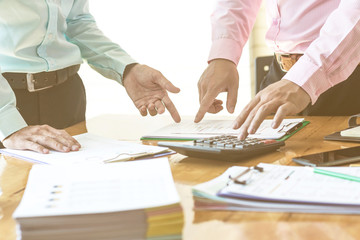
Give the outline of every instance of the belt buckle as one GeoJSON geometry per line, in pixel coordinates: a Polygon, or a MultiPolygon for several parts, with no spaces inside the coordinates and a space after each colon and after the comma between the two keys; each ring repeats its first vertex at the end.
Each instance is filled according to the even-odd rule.
{"type": "Polygon", "coordinates": [[[286,57],[290,57],[290,54],[277,54],[274,56],[276,56],[278,64],[279,64],[280,68],[283,72],[288,72],[285,68],[284,70],[283,64],[281,58],[282,56],[286,57]]]}
{"type": "Polygon", "coordinates": [[[27,83],[27,88],[29,92],[33,92],[40,91],[46,89],[47,89],[53,86],[53,85],[46,86],[41,88],[35,88],[36,80],[34,77],[34,74],[30,73],[27,73],[26,77],[27,83]]]}

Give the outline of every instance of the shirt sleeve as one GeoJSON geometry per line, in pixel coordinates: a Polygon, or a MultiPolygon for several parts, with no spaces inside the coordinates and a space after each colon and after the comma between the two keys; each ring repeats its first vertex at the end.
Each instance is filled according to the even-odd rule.
{"type": "Polygon", "coordinates": [[[27,126],[26,122],[24,120],[18,111],[16,107],[16,99],[15,95],[7,81],[0,73],[0,141],[3,141],[7,137],[13,133],[27,126]]]}
{"type": "Polygon", "coordinates": [[[128,55],[120,46],[114,43],[101,32],[97,26],[94,17],[89,12],[89,5],[88,0],[75,0],[72,8],[67,18],[67,27],[66,36],[69,41],[77,45],[80,49],[82,56],[92,68],[104,76],[117,81],[122,84],[123,73],[127,65],[137,62],[128,55]]]}
{"type": "Polygon", "coordinates": [[[319,37],[312,42],[303,55],[298,61],[283,78],[291,81],[302,87],[310,96],[313,104],[317,101],[318,97],[324,92],[333,86],[347,79],[351,74],[360,62],[360,0],[342,0],[336,10],[331,13],[320,31],[319,37]]]}
{"type": "Polygon", "coordinates": [[[242,52],[242,50],[248,39],[255,22],[258,11],[259,11],[262,0],[218,0],[214,11],[211,16],[212,32],[212,44],[208,61],[219,58],[227,59],[232,61],[237,65],[240,59],[242,52]]]}

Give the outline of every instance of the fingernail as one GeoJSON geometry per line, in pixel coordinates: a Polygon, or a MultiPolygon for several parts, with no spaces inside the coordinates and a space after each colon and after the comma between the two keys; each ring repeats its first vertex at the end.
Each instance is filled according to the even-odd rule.
{"type": "Polygon", "coordinates": [[[240,139],[238,140],[244,140],[245,138],[243,134],[240,134],[238,138],[240,139]]]}
{"type": "Polygon", "coordinates": [[[272,122],[271,126],[273,127],[271,128],[275,128],[275,122],[272,122]]]}
{"type": "Polygon", "coordinates": [[[68,152],[70,149],[68,147],[64,146],[63,149],[64,151],[68,152]]]}
{"type": "Polygon", "coordinates": [[[230,107],[229,110],[230,113],[233,113],[234,111],[234,107],[230,107]]]}
{"type": "Polygon", "coordinates": [[[236,129],[238,128],[238,124],[236,123],[232,125],[234,126],[231,128],[236,129]]]}
{"type": "Polygon", "coordinates": [[[252,128],[251,127],[248,131],[249,134],[254,134],[255,132],[256,131],[252,128]]]}
{"type": "Polygon", "coordinates": [[[75,145],[74,145],[70,148],[74,151],[75,151],[79,150],[79,146],[75,145]]]}

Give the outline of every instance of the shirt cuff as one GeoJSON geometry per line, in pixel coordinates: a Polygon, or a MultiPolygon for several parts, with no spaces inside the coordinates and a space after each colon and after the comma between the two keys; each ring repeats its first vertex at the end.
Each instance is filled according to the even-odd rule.
{"type": "Polygon", "coordinates": [[[225,59],[230,60],[236,64],[237,65],[240,59],[240,57],[242,53],[242,49],[239,43],[234,40],[225,38],[221,38],[213,41],[208,60],[208,62],[215,59],[225,59]]]}
{"type": "Polygon", "coordinates": [[[329,80],[325,71],[323,68],[316,65],[307,59],[306,55],[302,56],[283,78],[291,81],[303,88],[309,95],[311,99],[313,105],[317,100],[320,95],[327,90],[332,87],[332,85],[329,80]]]}
{"type": "Polygon", "coordinates": [[[7,137],[17,131],[27,126],[26,122],[24,120],[19,112],[18,112],[16,108],[12,107],[7,110],[1,114],[0,121],[0,140],[2,141],[7,137]]]}
{"type": "Polygon", "coordinates": [[[88,62],[89,65],[96,71],[105,77],[116,81],[123,85],[123,76],[126,66],[131,65],[129,64],[139,63],[129,56],[121,56],[120,60],[116,60],[115,63],[110,64],[109,63],[110,67],[106,67],[95,63],[92,63],[88,62]]]}

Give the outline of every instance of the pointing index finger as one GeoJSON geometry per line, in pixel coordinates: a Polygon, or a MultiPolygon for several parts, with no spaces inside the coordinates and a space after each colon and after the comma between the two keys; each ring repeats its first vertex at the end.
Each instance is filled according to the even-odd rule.
{"type": "Polygon", "coordinates": [[[217,94],[207,92],[202,100],[201,99],[200,107],[196,115],[194,122],[197,123],[201,121],[208,110],[213,103],[215,98],[216,98],[217,94]]]}
{"type": "Polygon", "coordinates": [[[168,96],[165,96],[162,100],[165,106],[169,112],[173,119],[176,123],[179,123],[181,120],[180,116],[175,106],[171,100],[168,96]]]}

